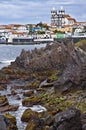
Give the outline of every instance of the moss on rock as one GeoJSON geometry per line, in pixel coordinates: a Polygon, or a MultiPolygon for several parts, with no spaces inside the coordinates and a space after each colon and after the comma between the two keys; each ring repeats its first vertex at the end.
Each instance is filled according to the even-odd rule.
{"type": "Polygon", "coordinates": [[[37,125],[35,124],[33,120],[31,120],[27,125],[25,130],[36,130],[37,125]]]}
{"type": "Polygon", "coordinates": [[[7,113],[3,115],[11,121],[11,123],[12,123],[16,125],[16,117],[15,117],[10,114],[7,113]]]}
{"type": "Polygon", "coordinates": [[[7,97],[5,96],[0,96],[0,106],[5,105],[3,104],[8,105],[9,104],[8,101],[7,97]]]}
{"type": "Polygon", "coordinates": [[[41,103],[41,98],[37,96],[33,96],[33,97],[26,98],[22,100],[23,107],[24,106],[29,106],[29,107],[33,105],[37,105],[37,104],[41,103]]]}
{"type": "Polygon", "coordinates": [[[17,126],[16,125],[16,117],[15,117],[10,114],[7,113],[3,115],[5,116],[5,117],[11,121],[9,122],[11,122],[9,127],[8,130],[18,130],[17,126]]]}
{"type": "Polygon", "coordinates": [[[32,119],[35,114],[35,112],[30,109],[26,109],[23,114],[21,118],[21,121],[27,122],[31,119],[32,119]]]}

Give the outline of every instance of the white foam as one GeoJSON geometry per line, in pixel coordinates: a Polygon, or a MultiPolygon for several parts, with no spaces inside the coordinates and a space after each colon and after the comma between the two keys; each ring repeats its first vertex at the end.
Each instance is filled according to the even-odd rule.
{"type": "Polygon", "coordinates": [[[46,108],[40,105],[33,105],[35,106],[29,108],[33,111],[40,112],[46,111],[46,108]]]}
{"type": "Polygon", "coordinates": [[[10,63],[15,61],[15,59],[13,60],[5,60],[1,61],[1,63],[6,64],[10,64],[10,63]]]}

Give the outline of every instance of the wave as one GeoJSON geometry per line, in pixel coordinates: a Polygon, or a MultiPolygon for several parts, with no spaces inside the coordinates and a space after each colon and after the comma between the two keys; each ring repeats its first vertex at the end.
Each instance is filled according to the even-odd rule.
{"type": "Polygon", "coordinates": [[[37,112],[41,112],[46,111],[46,108],[40,105],[33,105],[33,107],[30,107],[30,109],[37,112]]]}
{"type": "Polygon", "coordinates": [[[15,61],[15,59],[11,60],[6,60],[0,61],[1,64],[10,64],[10,63],[15,61]]]}

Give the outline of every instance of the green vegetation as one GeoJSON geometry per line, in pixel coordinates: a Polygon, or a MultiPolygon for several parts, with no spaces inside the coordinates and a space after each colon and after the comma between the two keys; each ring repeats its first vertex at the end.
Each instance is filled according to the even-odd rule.
{"type": "Polygon", "coordinates": [[[36,27],[41,27],[46,29],[47,31],[49,28],[47,24],[44,24],[41,22],[37,24],[36,27]]]}
{"type": "Polygon", "coordinates": [[[64,34],[66,33],[58,30],[57,30],[52,31],[56,34],[57,33],[64,34]]]}
{"type": "Polygon", "coordinates": [[[75,44],[75,46],[79,46],[80,47],[84,45],[85,43],[86,45],[86,39],[84,39],[80,41],[75,44]]]}
{"type": "Polygon", "coordinates": [[[41,98],[37,96],[33,96],[33,97],[26,98],[22,100],[22,101],[23,106],[30,106],[28,107],[39,104],[41,102],[41,98]]]}
{"type": "Polygon", "coordinates": [[[45,31],[37,31],[37,34],[45,34],[45,31]]]}

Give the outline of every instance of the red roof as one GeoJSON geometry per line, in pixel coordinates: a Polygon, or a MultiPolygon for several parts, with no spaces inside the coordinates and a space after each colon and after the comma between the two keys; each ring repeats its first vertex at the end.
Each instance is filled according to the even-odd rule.
{"type": "Polygon", "coordinates": [[[66,14],[64,14],[65,19],[66,18],[70,17],[70,15],[66,14]]]}

